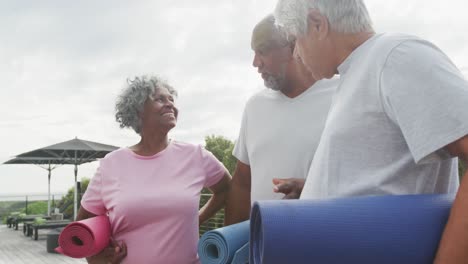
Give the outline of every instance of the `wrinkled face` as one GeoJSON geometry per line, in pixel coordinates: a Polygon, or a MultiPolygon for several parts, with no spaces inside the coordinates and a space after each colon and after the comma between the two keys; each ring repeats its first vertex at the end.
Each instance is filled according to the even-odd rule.
{"type": "Polygon", "coordinates": [[[158,88],[154,93],[145,103],[144,108],[142,115],[142,126],[155,126],[159,128],[165,128],[169,131],[171,129],[176,126],[178,113],[178,110],[175,106],[175,100],[172,94],[171,95],[167,88],[158,88]]]}
{"type": "Polygon", "coordinates": [[[308,29],[305,34],[296,36],[296,42],[294,50],[294,56],[302,61],[315,80],[320,80],[326,78],[332,78],[336,71],[337,64],[335,65],[334,60],[336,53],[334,49],[337,45],[331,37],[331,34],[329,28],[328,20],[316,10],[311,10],[308,19],[308,29]]]}
{"type": "Polygon", "coordinates": [[[312,75],[314,79],[318,80],[326,78],[326,62],[327,56],[325,48],[320,48],[322,47],[321,43],[309,35],[305,35],[296,38],[295,53],[295,57],[301,60],[307,69],[312,75]]]}
{"type": "Polygon", "coordinates": [[[265,86],[274,90],[283,90],[286,80],[286,73],[288,65],[292,58],[292,53],[291,49],[289,45],[277,46],[274,45],[272,46],[261,45],[253,50],[255,53],[253,61],[253,66],[257,69],[264,81],[265,86]]]}

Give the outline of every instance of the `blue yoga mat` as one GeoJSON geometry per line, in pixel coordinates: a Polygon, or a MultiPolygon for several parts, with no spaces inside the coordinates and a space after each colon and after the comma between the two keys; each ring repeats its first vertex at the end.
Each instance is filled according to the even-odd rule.
{"type": "Polygon", "coordinates": [[[454,196],[450,195],[405,195],[403,196],[384,196],[341,198],[321,200],[300,200],[258,201],[253,205],[251,216],[250,264],[260,263],[275,264],[293,263],[298,264],[377,264],[429,264],[433,262],[440,238],[447,220],[454,196]]]}
{"type": "Polygon", "coordinates": [[[200,239],[198,245],[198,254],[202,264],[230,264],[235,256],[236,255],[237,261],[242,259],[242,254],[245,254],[245,251],[239,251],[237,256],[236,252],[249,241],[249,221],[245,221],[240,223],[209,231],[204,234],[200,239]]]}
{"type": "Polygon", "coordinates": [[[236,253],[235,253],[232,261],[231,264],[248,264],[249,262],[249,253],[250,245],[251,244],[247,243],[246,244],[236,251],[236,253]]]}

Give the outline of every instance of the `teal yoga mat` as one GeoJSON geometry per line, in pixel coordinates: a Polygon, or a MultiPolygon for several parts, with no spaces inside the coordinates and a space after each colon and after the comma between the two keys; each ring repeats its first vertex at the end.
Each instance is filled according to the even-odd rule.
{"type": "Polygon", "coordinates": [[[251,220],[250,263],[285,264],[283,263],[307,264],[431,264],[434,257],[453,202],[454,195],[405,195],[401,196],[381,196],[327,199],[323,200],[300,200],[256,201],[252,209],[251,220]]]}
{"type": "Polygon", "coordinates": [[[245,221],[240,223],[233,225],[220,228],[206,232],[200,239],[198,245],[198,254],[202,264],[243,264],[248,262],[248,246],[245,246],[249,239],[249,221],[245,221]]]}

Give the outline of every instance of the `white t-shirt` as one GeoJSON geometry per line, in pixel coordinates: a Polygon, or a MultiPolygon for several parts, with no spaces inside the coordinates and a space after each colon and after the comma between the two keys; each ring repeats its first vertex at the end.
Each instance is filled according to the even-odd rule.
{"type": "Polygon", "coordinates": [[[468,84],[461,73],[445,54],[432,44],[412,36],[385,34],[381,34],[373,37],[356,49],[338,68],[341,78],[317,152],[300,199],[345,196],[369,195],[440,193],[455,193],[459,185],[457,163],[443,147],[452,142],[468,134],[468,84]]]}
{"type": "Polygon", "coordinates": [[[249,99],[245,108],[238,140],[232,154],[241,162],[250,166],[251,170],[251,202],[258,200],[280,199],[284,195],[273,192],[272,179],[276,177],[283,178],[305,178],[307,174],[322,132],[330,106],[332,97],[338,81],[335,79],[316,82],[314,85],[295,98],[289,98],[282,93],[268,89],[263,90],[249,99]]]}

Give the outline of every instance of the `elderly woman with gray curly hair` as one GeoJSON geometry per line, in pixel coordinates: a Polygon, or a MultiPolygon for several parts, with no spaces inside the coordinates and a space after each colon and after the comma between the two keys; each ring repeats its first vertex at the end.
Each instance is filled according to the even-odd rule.
{"type": "Polygon", "coordinates": [[[231,177],[223,165],[209,152],[200,146],[176,141],[168,139],[168,132],[176,126],[178,114],[175,104],[176,90],[158,77],[150,77],[142,76],[130,81],[118,99],[116,105],[116,118],[121,128],[130,127],[142,138],[138,143],[130,147],[122,148],[110,153],[102,160],[83,197],[77,220],[108,214],[111,223],[112,231],[112,240],[109,246],[96,256],[88,258],[88,263],[200,263],[197,255],[198,225],[208,219],[224,205],[226,195],[229,189],[231,177]],[[213,195],[204,207],[198,211],[201,190],[205,187],[212,191],[213,195]]]}

